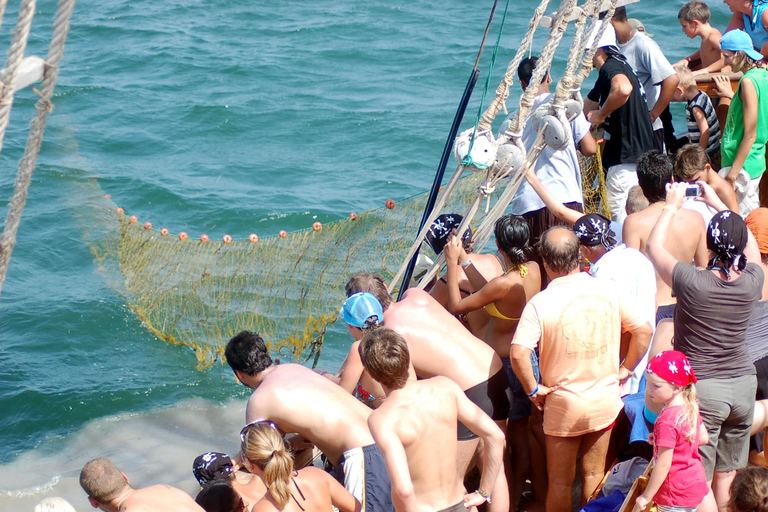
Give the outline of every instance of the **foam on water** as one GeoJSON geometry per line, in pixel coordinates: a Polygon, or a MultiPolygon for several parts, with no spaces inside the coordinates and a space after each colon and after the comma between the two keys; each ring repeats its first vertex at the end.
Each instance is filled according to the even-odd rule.
{"type": "Polygon", "coordinates": [[[128,477],[134,487],[143,487],[159,483],[164,483],[178,487],[193,495],[200,489],[191,472],[193,458],[207,451],[220,451],[233,454],[239,449],[238,433],[244,422],[245,403],[240,399],[223,404],[215,404],[199,399],[184,401],[168,409],[149,412],[117,415],[90,421],[81,430],[64,438],[50,440],[34,450],[24,453],[11,463],[0,466],[0,511],[30,510],[44,498],[54,496],[63,497],[78,509],[89,510],[90,506],[78,482],[80,469],[90,459],[101,456],[111,458],[128,477]]]}

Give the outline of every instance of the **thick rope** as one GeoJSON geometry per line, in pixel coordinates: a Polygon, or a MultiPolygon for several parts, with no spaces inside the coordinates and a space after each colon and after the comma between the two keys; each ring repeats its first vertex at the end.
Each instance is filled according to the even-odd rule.
{"type": "Polygon", "coordinates": [[[513,59],[508,66],[503,79],[496,91],[496,97],[482,116],[479,125],[479,130],[483,131],[490,131],[492,123],[504,106],[509,95],[510,89],[514,82],[518,67],[532,43],[533,38],[540,21],[544,14],[550,0],[542,0],[539,6],[535,9],[534,14],[530,21],[529,26],[523,39],[513,59]]]}
{"type": "Polygon", "coordinates": [[[2,27],[2,21],[4,17],[6,6],[7,4],[7,0],[0,0],[0,27],[2,27]]]}
{"type": "Polygon", "coordinates": [[[60,0],[53,26],[53,33],[49,48],[46,68],[36,107],[36,112],[31,122],[24,154],[20,162],[14,187],[14,192],[8,207],[4,231],[0,239],[0,294],[5,280],[10,259],[16,240],[16,236],[31,181],[31,176],[35,168],[37,156],[41,146],[48,113],[52,110],[51,98],[55,87],[67,37],[71,15],[75,4],[75,0],[60,0]]]}
{"type": "Polygon", "coordinates": [[[8,52],[2,84],[2,91],[0,91],[0,150],[1,152],[6,129],[9,122],[14,94],[14,86],[18,69],[24,54],[36,6],[36,0],[23,0],[19,10],[17,23],[13,31],[13,37],[8,52]]]}

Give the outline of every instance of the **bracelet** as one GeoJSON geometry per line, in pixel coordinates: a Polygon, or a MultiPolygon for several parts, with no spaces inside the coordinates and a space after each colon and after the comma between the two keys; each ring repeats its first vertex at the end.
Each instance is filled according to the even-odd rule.
{"type": "Polygon", "coordinates": [[[467,268],[471,263],[472,265],[472,261],[473,260],[469,259],[464,263],[459,263],[459,266],[462,268],[467,268]]]}
{"type": "Polygon", "coordinates": [[[483,497],[487,503],[491,503],[491,495],[482,490],[482,488],[478,488],[476,491],[476,493],[483,497]]]}
{"type": "Polygon", "coordinates": [[[528,397],[530,398],[534,396],[539,390],[539,385],[537,382],[536,387],[533,392],[527,394],[528,397]]]}
{"type": "Polygon", "coordinates": [[[686,56],[685,59],[686,61],[691,62],[691,58],[690,56],[686,56]]]}

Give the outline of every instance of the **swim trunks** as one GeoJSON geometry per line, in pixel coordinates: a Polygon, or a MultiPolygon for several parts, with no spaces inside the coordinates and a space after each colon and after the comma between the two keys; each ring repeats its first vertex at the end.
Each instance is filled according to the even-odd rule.
{"type": "MultiPolygon", "coordinates": [[[[510,421],[528,417],[532,414],[532,410],[533,404],[513,370],[510,359],[508,358],[502,358],[503,366],[507,374],[510,387],[513,399],[508,417],[510,421]]],[[[538,358],[535,351],[532,350],[530,359],[535,377],[538,383],[539,375],[538,358]]]]}
{"type": "MultiPolygon", "coordinates": [[[[506,372],[503,368],[487,380],[480,383],[466,390],[465,395],[495,421],[507,420],[511,404],[513,400],[512,394],[506,372]]],[[[457,434],[458,440],[470,440],[479,437],[460,422],[458,422],[457,434]]]]}
{"type": "Polygon", "coordinates": [[[464,512],[468,511],[464,504],[463,500],[458,503],[452,506],[446,508],[439,511],[437,512],[464,512]]]}
{"type": "Polygon", "coordinates": [[[362,505],[361,512],[395,512],[391,496],[391,485],[383,455],[378,447],[374,444],[358,448],[353,448],[344,452],[341,458],[337,471],[336,477],[344,486],[362,505]]]}
{"type": "Polygon", "coordinates": [[[674,319],[674,313],[676,304],[672,304],[662,305],[657,308],[656,317],[656,324],[657,326],[662,319],[674,319]]]}

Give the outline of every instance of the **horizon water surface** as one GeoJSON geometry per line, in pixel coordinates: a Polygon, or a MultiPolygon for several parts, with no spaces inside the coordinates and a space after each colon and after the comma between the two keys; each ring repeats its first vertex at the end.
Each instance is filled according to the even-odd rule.
{"type": "MultiPolygon", "coordinates": [[[[199,373],[193,351],[164,343],[145,330],[94,263],[77,221],[84,187],[95,179],[106,195],[140,220],[195,234],[246,236],[251,232],[267,235],[309,227],[316,220],[328,222],[421,192],[430,186],[458,103],[472,67],[492,3],[417,1],[376,3],[354,0],[220,1],[170,0],[163,2],[104,0],[77,3],[45,136],[0,305],[0,511],[30,510],[46,496],[64,496],[79,510],[91,509],[76,481],[83,463],[96,456],[112,457],[137,486],[168,482],[193,494],[192,459],[206,450],[235,451],[248,390],[236,384],[228,368],[219,364],[199,373]]],[[[673,63],[693,51],[699,43],[683,36],[675,15],[683,1],[644,0],[628,8],[630,15],[641,19],[673,63]]],[[[4,217],[36,96],[27,89],[18,93],[0,160],[0,219],[4,217]]],[[[486,104],[490,100],[538,2],[523,0],[511,4],[486,104]]],[[[45,56],[56,2],[39,0],[27,54],[45,56]]],[[[461,127],[473,124],[505,2],[500,2],[480,65],[481,75],[461,127]]],[[[349,337],[342,325],[329,328],[319,365],[335,371],[348,349],[349,337]]],[[[9,3],[0,37],[5,49],[17,14],[18,2],[9,3]]],[[[554,62],[553,79],[559,79],[567,57],[569,29],[554,62]]],[[[714,26],[724,28],[730,13],[720,2],[711,4],[714,26]]],[[[685,128],[682,104],[673,108],[679,131],[685,128]]],[[[546,36],[540,29],[533,46],[536,54],[546,36]]],[[[508,103],[512,111],[520,92],[516,84],[508,103]]],[[[595,73],[585,80],[585,89],[594,84],[595,73]]]]}

